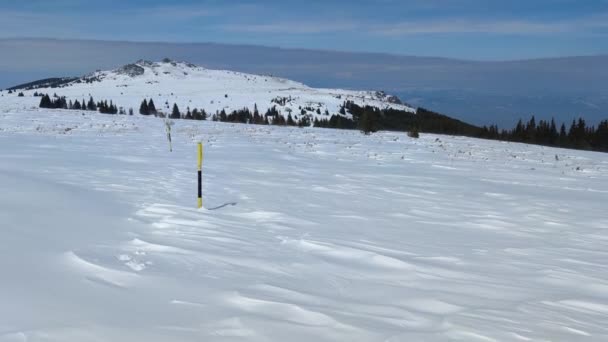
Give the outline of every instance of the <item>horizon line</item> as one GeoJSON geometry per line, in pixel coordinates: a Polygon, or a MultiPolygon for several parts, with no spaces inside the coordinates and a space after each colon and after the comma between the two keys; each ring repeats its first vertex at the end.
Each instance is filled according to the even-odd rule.
{"type": "Polygon", "coordinates": [[[63,38],[26,36],[0,37],[0,41],[10,41],[27,40],[32,41],[39,40],[72,42],[88,42],[111,43],[148,44],[188,45],[220,45],[232,47],[245,47],[271,49],[276,49],[290,51],[300,51],[329,53],[348,54],[371,55],[392,57],[407,58],[434,59],[461,62],[488,63],[505,63],[514,62],[533,61],[554,60],[576,58],[585,58],[608,57],[608,52],[595,54],[583,55],[573,55],[551,56],[509,59],[471,59],[425,55],[411,55],[383,52],[363,51],[320,49],[310,48],[288,47],[258,44],[238,43],[230,43],[209,41],[189,42],[180,42],[145,40],[123,40],[75,38],[63,38]]]}

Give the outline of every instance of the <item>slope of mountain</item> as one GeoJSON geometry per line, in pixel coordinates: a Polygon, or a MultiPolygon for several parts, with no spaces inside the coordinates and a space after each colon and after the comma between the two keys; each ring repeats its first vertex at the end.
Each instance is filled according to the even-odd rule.
{"type": "MultiPolygon", "coordinates": [[[[38,105],[39,99],[33,96],[36,93],[47,93],[51,95],[65,96],[68,100],[88,100],[92,96],[96,101],[109,100],[126,111],[131,107],[136,113],[143,99],[153,99],[157,109],[166,113],[170,112],[174,103],[182,110],[197,108],[213,113],[223,110],[227,112],[244,108],[253,110],[256,105],[261,113],[274,106],[281,114],[306,115],[313,117],[327,117],[332,114],[337,114],[345,101],[351,101],[359,105],[367,105],[379,108],[391,108],[414,113],[415,109],[402,103],[397,97],[390,96],[380,91],[356,91],[333,89],[318,89],[309,87],[301,83],[277,77],[256,75],[223,70],[211,70],[188,63],[165,59],[160,62],[141,61],[108,71],[98,71],[76,79],[67,78],[36,81],[11,88],[14,92],[24,92],[24,97],[6,96],[0,98],[5,102],[12,102],[14,107],[30,107],[38,105]]],[[[6,90],[1,95],[8,95],[6,90]]]]}

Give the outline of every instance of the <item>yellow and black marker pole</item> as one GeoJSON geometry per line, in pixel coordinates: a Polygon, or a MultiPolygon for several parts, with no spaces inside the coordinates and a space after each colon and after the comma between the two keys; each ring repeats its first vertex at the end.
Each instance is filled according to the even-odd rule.
{"type": "Polygon", "coordinates": [[[201,142],[199,142],[198,145],[198,161],[197,165],[198,171],[198,200],[197,205],[199,209],[203,207],[202,198],[202,172],[203,150],[203,146],[201,142]]]}

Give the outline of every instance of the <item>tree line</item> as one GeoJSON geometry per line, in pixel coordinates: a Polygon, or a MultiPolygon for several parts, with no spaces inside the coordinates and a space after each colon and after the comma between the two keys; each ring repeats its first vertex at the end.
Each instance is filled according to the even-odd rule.
{"type": "Polygon", "coordinates": [[[424,108],[419,108],[416,113],[391,108],[381,109],[370,106],[360,106],[351,101],[346,101],[340,108],[339,113],[343,115],[348,113],[352,115],[352,119],[346,116],[334,117],[325,122],[320,123],[321,127],[341,128],[350,129],[358,129],[367,134],[375,132],[379,130],[398,131],[417,131],[429,133],[472,136],[479,132],[480,128],[476,126],[463,122],[441,114],[430,111],[424,108]]]}
{"type": "MultiPolygon", "coordinates": [[[[248,107],[228,112],[224,109],[211,115],[207,113],[204,109],[200,110],[196,108],[192,109],[188,107],[185,112],[180,111],[179,106],[174,102],[171,112],[168,117],[172,119],[205,120],[209,119],[213,121],[237,123],[243,123],[265,125],[298,126],[310,126],[312,120],[306,115],[292,116],[290,112],[286,118],[277,110],[276,106],[269,108],[266,112],[262,113],[258,110],[257,103],[252,112],[248,107]]],[[[152,99],[148,100],[144,99],[140,106],[140,114],[145,115],[153,115],[163,117],[166,115],[156,109],[156,107],[152,99]]]]}
{"type": "Polygon", "coordinates": [[[596,126],[589,126],[583,118],[572,121],[568,128],[564,122],[559,127],[553,119],[536,121],[534,115],[525,123],[520,119],[514,128],[499,130],[497,125],[478,127],[420,107],[416,114],[394,109],[380,109],[368,106],[362,107],[350,102],[346,102],[339,112],[352,114],[353,120],[346,117],[332,118],[327,122],[322,122],[319,126],[327,126],[337,128],[358,129],[367,134],[380,130],[389,130],[457,135],[497,140],[517,142],[567,148],[591,150],[608,152],[608,120],[604,120],[596,126]]]}
{"type": "MultiPolygon", "coordinates": [[[[111,101],[104,100],[96,103],[91,96],[88,101],[82,100],[83,101],[75,100],[73,103],[70,99],[69,101],[64,97],[60,97],[55,94],[52,98],[47,94],[41,96],[39,107],[42,108],[57,109],[80,110],[98,111],[105,114],[126,114],[123,108],[119,108],[111,101]]],[[[133,114],[131,110],[130,112],[131,116],[133,114]]]]}
{"type": "Polygon", "coordinates": [[[602,151],[608,152],[608,120],[601,121],[597,126],[589,126],[582,117],[577,120],[573,120],[569,126],[562,122],[559,128],[554,119],[550,121],[541,120],[537,122],[533,115],[528,121],[524,123],[521,118],[513,129],[507,129],[499,130],[497,126],[482,127],[480,133],[476,137],[491,139],[535,144],[558,147],[602,151]]]}
{"type": "MultiPolygon", "coordinates": [[[[514,128],[499,130],[496,125],[479,127],[420,107],[416,113],[391,108],[381,109],[370,106],[360,106],[351,101],[346,101],[339,107],[339,113],[331,115],[326,109],[325,118],[308,114],[308,109],[302,109],[299,115],[292,115],[291,110],[286,117],[274,105],[261,114],[255,104],[253,111],[247,108],[227,112],[223,109],[211,115],[204,110],[187,108],[183,113],[174,102],[169,119],[209,120],[223,122],[302,127],[309,126],[342,129],[357,129],[368,135],[379,130],[406,131],[416,137],[419,132],[465,136],[479,138],[526,143],[568,148],[602,151],[608,152],[608,120],[604,120],[596,126],[588,126],[584,119],[573,120],[568,128],[564,122],[559,127],[553,119],[549,121],[541,120],[537,122],[534,116],[527,122],[519,121],[514,128]]],[[[52,108],[97,111],[108,114],[126,114],[123,108],[119,108],[112,102],[103,101],[95,102],[91,96],[88,101],[67,101],[65,97],[44,95],[41,97],[40,108],[52,108]]],[[[140,115],[166,116],[156,106],[152,99],[143,99],[139,109],[140,115]]],[[[129,109],[129,114],[133,115],[133,109],[129,109]]],[[[318,108],[315,113],[321,114],[318,108]]]]}

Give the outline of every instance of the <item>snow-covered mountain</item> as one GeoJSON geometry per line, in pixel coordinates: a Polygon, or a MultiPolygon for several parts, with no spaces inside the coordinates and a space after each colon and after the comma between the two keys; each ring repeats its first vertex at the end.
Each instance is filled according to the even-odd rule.
{"type": "Polygon", "coordinates": [[[274,106],[282,114],[302,115],[304,111],[310,117],[326,117],[332,114],[339,114],[340,106],[346,101],[351,101],[359,105],[368,105],[380,108],[392,108],[415,113],[414,108],[402,103],[397,97],[388,95],[381,91],[358,91],[334,89],[318,89],[309,87],[301,83],[276,77],[249,74],[224,70],[211,70],[189,63],[165,59],[160,62],[153,62],[141,60],[110,71],[98,71],[79,78],[66,78],[43,80],[15,87],[15,96],[8,96],[7,91],[2,92],[1,101],[12,103],[18,108],[37,106],[40,100],[32,96],[35,92],[62,95],[69,100],[88,100],[91,96],[97,101],[103,100],[112,101],[127,111],[131,107],[136,113],[143,99],[153,99],[158,110],[168,113],[175,102],[182,110],[198,108],[213,113],[223,110],[227,112],[244,108],[253,109],[255,105],[261,113],[274,106]],[[18,92],[23,92],[24,96],[12,101],[7,98],[15,98],[18,92]]]}

